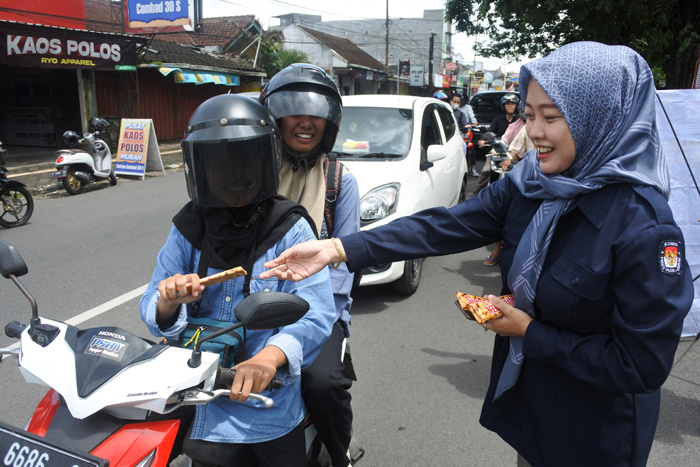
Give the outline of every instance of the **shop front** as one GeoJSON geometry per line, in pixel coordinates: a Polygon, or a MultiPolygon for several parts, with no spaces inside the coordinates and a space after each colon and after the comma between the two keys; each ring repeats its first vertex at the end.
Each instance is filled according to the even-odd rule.
{"type": "Polygon", "coordinates": [[[97,103],[95,87],[95,72],[136,73],[138,45],[146,42],[145,38],[106,33],[91,32],[59,27],[35,25],[0,20],[0,123],[0,140],[9,145],[56,147],[60,145],[60,136],[68,129],[81,132],[87,131],[89,118],[97,115],[97,103]]]}

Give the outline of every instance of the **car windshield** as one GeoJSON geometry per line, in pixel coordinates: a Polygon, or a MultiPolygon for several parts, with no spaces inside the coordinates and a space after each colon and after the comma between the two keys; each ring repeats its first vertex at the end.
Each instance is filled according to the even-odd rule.
{"type": "Polygon", "coordinates": [[[371,160],[402,159],[407,155],[410,147],[413,121],[413,112],[409,109],[386,108],[376,107],[344,107],[340,130],[332,151],[345,159],[360,159],[371,160]]]}

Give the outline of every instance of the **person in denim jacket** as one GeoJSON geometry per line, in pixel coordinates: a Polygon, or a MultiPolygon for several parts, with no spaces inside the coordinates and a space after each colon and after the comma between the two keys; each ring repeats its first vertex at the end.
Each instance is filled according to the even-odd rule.
{"type": "Polygon", "coordinates": [[[141,301],[142,317],[152,335],[176,341],[191,315],[235,323],[234,307],[249,294],[269,291],[288,292],[304,298],[311,306],[307,314],[296,323],[278,329],[246,332],[244,357],[237,365],[229,399],[220,398],[204,406],[198,406],[183,449],[198,465],[218,465],[227,462],[248,465],[243,459],[269,466],[306,466],[303,426],[304,406],[301,396],[300,375],[313,361],[329,336],[334,319],[333,295],[328,271],[301,284],[278,279],[258,280],[264,263],[295,244],[316,238],[300,206],[275,194],[279,183],[281,141],[275,120],[263,106],[247,97],[220,95],[206,101],[193,112],[182,144],[188,192],[192,200],[175,217],[167,239],[158,256],[153,276],[141,301]],[[248,275],[204,288],[199,282],[200,275],[211,275],[236,266],[244,266],[248,275]],[[261,402],[247,398],[251,392],[263,392],[276,375],[284,384],[270,394],[275,402],[272,408],[265,408],[261,402]],[[258,250],[272,234],[280,239],[265,251],[258,250]],[[191,294],[185,287],[191,281],[191,294]]]}

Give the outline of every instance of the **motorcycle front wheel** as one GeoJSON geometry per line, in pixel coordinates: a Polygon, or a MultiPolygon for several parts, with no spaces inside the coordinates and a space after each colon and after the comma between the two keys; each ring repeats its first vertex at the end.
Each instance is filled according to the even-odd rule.
{"type": "Polygon", "coordinates": [[[0,215],[0,226],[7,228],[17,227],[27,223],[33,212],[34,204],[32,196],[27,187],[6,188],[0,196],[2,199],[2,212],[0,215]]]}
{"type": "Polygon", "coordinates": [[[75,176],[76,168],[70,168],[65,178],[63,178],[63,186],[66,191],[71,195],[76,195],[82,193],[84,186],[83,182],[75,176]]]}

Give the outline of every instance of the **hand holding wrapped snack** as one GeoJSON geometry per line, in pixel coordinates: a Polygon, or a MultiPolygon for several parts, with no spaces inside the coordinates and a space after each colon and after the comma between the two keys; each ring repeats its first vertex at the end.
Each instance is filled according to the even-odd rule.
{"type": "MultiPolygon", "coordinates": [[[[456,303],[466,318],[470,320],[475,320],[480,324],[493,319],[503,316],[502,312],[494,306],[486,299],[482,297],[466,294],[458,292],[456,303]]],[[[507,304],[514,306],[515,302],[513,294],[498,297],[507,304]]]]}

